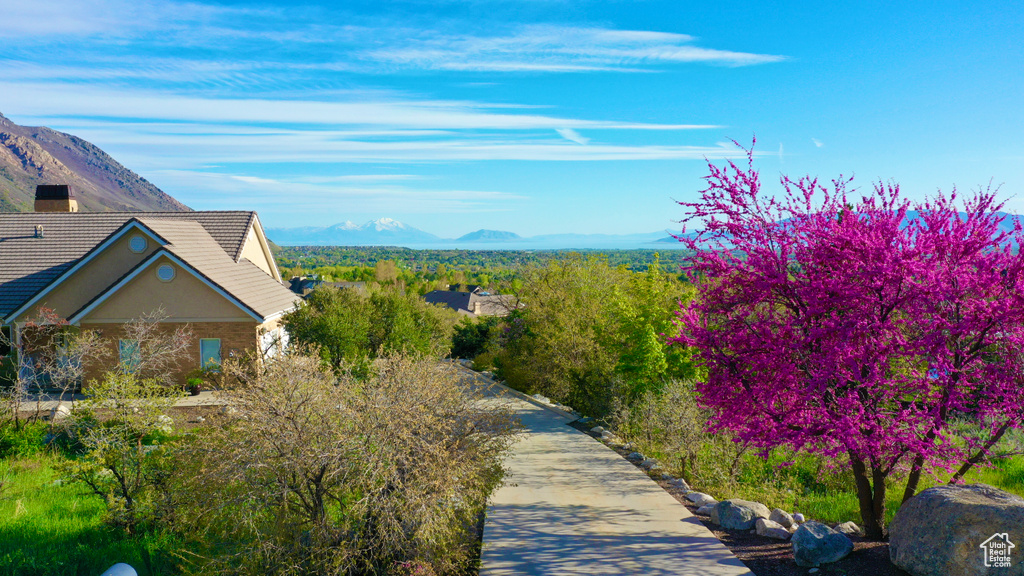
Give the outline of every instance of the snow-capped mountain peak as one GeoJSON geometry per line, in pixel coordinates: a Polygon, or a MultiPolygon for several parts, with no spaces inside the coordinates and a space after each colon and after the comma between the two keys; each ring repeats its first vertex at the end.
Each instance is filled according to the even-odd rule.
{"type": "Polygon", "coordinates": [[[369,222],[362,227],[364,229],[372,228],[378,231],[393,230],[403,230],[407,229],[407,226],[400,222],[391,218],[383,217],[376,220],[373,220],[369,222]]]}

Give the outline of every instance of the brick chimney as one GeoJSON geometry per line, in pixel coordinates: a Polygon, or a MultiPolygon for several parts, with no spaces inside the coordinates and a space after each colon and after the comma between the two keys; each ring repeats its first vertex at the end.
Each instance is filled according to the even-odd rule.
{"type": "Polygon", "coordinates": [[[78,204],[75,198],[72,188],[68,185],[37,185],[34,207],[35,212],[78,212],[78,204]]]}

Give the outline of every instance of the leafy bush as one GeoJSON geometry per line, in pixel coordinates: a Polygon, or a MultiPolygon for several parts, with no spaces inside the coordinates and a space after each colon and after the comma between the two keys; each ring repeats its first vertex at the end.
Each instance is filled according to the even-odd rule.
{"type": "Polygon", "coordinates": [[[167,481],[173,470],[172,452],[167,443],[171,436],[173,422],[166,413],[182,393],[177,388],[166,386],[153,379],[140,379],[129,373],[114,372],[89,387],[90,398],[85,401],[82,409],[75,410],[68,419],[82,452],[79,456],[60,462],[58,469],[66,480],[82,483],[94,494],[103,499],[107,509],[106,522],[131,534],[163,518],[171,509],[165,506],[168,496],[167,481]],[[106,419],[98,423],[94,414],[101,411],[106,415],[106,419]]]}
{"type": "Polygon", "coordinates": [[[466,317],[455,328],[452,340],[451,358],[457,358],[472,359],[483,353],[492,333],[498,325],[499,317],[485,317],[477,319],[471,319],[466,317]]]}
{"type": "Polygon", "coordinates": [[[530,393],[539,392],[591,416],[604,417],[612,411],[616,400],[629,404],[645,392],[658,390],[668,378],[691,377],[694,372],[686,347],[667,346],[662,334],[673,334],[673,319],[679,301],[687,296],[688,288],[672,277],[663,274],[657,261],[645,272],[635,273],[623,268],[613,268],[603,258],[575,256],[553,261],[543,268],[524,269],[523,288],[518,297],[526,306],[510,315],[495,343],[501,349],[494,360],[500,376],[515,388],[530,393]]]}
{"type": "Polygon", "coordinates": [[[41,422],[28,422],[16,427],[13,423],[0,425],[0,458],[8,458],[34,455],[42,451],[46,445],[46,436],[48,432],[48,424],[41,422]]]}
{"type": "Polygon", "coordinates": [[[306,305],[286,316],[284,322],[293,343],[317,350],[324,361],[337,368],[362,358],[372,358],[390,353],[403,352],[440,356],[446,354],[451,345],[451,334],[457,319],[457,314],[450,310],[430,305],[416,296],[403,294],[396,290],[378,290],[366,295],[353,290],[341,290],[330,287],[319,287],[310,294],[306,305]]]}
{"type": "Polygon", "coordinates": [[[389,356],[375,362],[366,381],[322,370],[319,359],[291,355],[272,361],[263,374],[226,397],[236,414],[198,434],[180,459],[193,470],[180,475],[178,514],[182,532],[194,540],[188,560],[196,574],[306,574],[461,573],[475,554],[475,524],[502,472],[501,461],[514,431],[511,411],[481,404],[476,396],[460,385],[454,367],[406,356],[389,356]]]}

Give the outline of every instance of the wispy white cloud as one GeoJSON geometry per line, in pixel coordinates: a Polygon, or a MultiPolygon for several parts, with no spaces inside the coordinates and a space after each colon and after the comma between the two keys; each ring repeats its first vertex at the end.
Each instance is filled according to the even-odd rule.
{"type": "Polygon", "coordinates": [[[577,132],[577,131],[570,128],[560,128],[555,131],[565,139],[582,145],[586,145],[590,142],[590,138],[584,137],[577,132]]]}
{"type": "Polygon", "coordinates": [[[812,141],[817,148],[821,148],[824,147],[824,143],[819,140],[815,138],[811,138],[812,141]]]}
{"type": "Polygon", "coordinates": [[[128,38],[148,34],[155,30],[172,33],[187,26],[206,25],[218,19],[246,14],[255,14],[254,10],[225,7],[195,2],[182,2],[151,0],[67,0],[21,1],[16,0],[3,3],[0,21],[0,35],[12,38],[44,38],[78,36],[101,36],[111,38],[128,38]]]}
{"type": "Polygon", "coordinates": [[[704,48],[692,45],[696,39],[689,35],[658,32],[563,26],[533,25],[521,27],[506,34],[493,36],[436,34],[414,36],[362,54],[363,58],[403,66],[445,70],[578,72],[604,70],[631,72],[650,70],[654,67],[675,63],[705,63],[740,66],[782,61],[784,56],[704,48]]]}
{"type": "Polygon", "coordinates": [[[98,87],[51,83],[13,83],[0,81],[0,109],[17,110],[20,115],[53,117],[56,110],[69,117],[80,117],[167,120],[223,124],[235,122],[318,126],[387,127],[407,129],[467,130],[472,129],[522,130],[573,128],[632,130],[685,130],[713,128],[717,126],[696,124],[661,124],[563,118],[550,116],[488,111],[488,104],[434,100],[312,101],[224,98],[207,98],[171,95],[146,91],[111,90],[98,87]]]}
{"type": "Polygon", "coordinates": [[[275,214],[304,214],[319,221],[316,215],[326,218],[323,223],[331,223],[332,213],[370,213],[391,210],[400,205],[403,212],[445,212],[462,213],[501,210],[509,203],[525,200],[523,196],[503,192],[453,189],[415,188],[392,184],[368,185],[341,185],[332,182],[314,183],[299,179],[276,179],[239,174],[194,170],[160,170],[154,172],[169,192],[186,203],[198,200],[209,208],[211,201],[223,203],[224,207],[236,206],[240,198],[272,209],[275,214]]]}

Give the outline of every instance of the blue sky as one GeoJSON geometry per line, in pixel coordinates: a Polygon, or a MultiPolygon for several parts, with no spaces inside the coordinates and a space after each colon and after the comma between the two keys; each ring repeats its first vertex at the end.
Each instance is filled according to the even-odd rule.
{"type": "Polygon", "coordinates": [[[693,199],[702,186],[705,157],[716,161],[736,154],[730,138],[747,144],[756,133],[759,169],[770,183],[780,175],[854,176],[862,188],[880,179],[898,181],[910,196],[920,198],[937,191],[1000,183],[1010,211],[1024,212],[1024,40],[1024,7],[1018,2],[819,2],[554,1],[550,0],[304,3],[188,2],[133,0],[0,0],[0,112],[21,124],[46,125],[87,138],[159,187],[196,209],[257,209],[267,227],[322,225],[388,216],[442,236],[454,237],[483,227],[527,235],[568,232],[627,233],[674,229],[683,212],[672,200],[693,199]]]}

